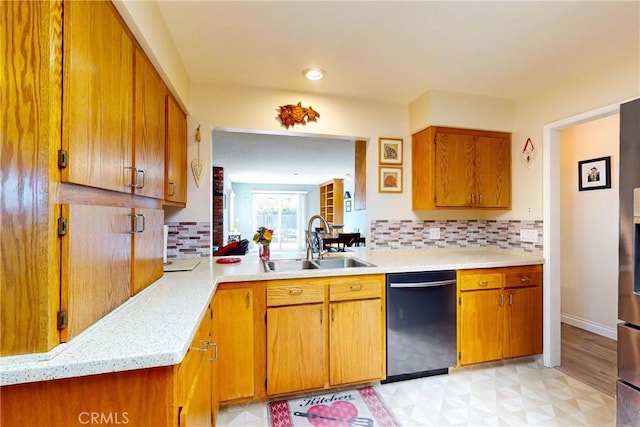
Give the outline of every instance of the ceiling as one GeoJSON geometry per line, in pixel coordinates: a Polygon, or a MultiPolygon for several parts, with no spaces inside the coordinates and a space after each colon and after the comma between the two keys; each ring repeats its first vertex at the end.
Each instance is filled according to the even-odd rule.
{"type": "Polygon", "coordinates": [[[233,132],[213,130],[213,152],[214,166],[223,166],[225,170],[225,178],[237,183],[290,184],[319,184],[334,178],[351,179],[354,175],[354,142],[348,140],[324,138],[276,135],[257,133],[233,132]]]}
{"type": "Polygon", "coordinates": [[[586,73],[614,66],[621,57],[639,56],[640,3],[635,1],[372,1],[158,1],[158,5],[192,81],[266,88],[392,102],[406,105],[430,89],[498,97],[517,100],[579,77],[586,73]],[[300,72],[311,65],[327,70],[325,79],[315,82],[304,80],[300,72]]]}

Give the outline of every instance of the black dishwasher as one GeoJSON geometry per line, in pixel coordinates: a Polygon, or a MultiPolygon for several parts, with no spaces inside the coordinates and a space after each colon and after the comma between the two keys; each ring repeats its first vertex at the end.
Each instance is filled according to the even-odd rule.
{"type": "Polygon", "coordinates": [[[382,383],[448,373],[448,368],[456,365],[456,271],[436,271],[387,274],[386,283],[387,308],[386,313],[387,377],[382,383]]]}

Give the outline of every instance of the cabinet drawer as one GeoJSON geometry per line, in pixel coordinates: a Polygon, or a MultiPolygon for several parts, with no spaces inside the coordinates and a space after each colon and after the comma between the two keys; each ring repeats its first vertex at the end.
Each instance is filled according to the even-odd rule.
{"type": "Polygon", "coordinates": [[[470,270],[468,271],[459,272],[457,278],[458,286],[461,291],[484,289],[492,289],[501,288],[503,285],[503,272],[491,272],[470,270]]]}
{"type": "Polygon", "coordinates": [[[362,277],[354,276],[352,277],[341,279],[337,282],[330,284],[330,289],[329,293],[331,302],[338,301],[365,299],[380,298],[382,293],[383,283],[382,279],[363,276],[362,277]]]}
{"type": "Polygon", "coordinates": [[[505,270],[505,287],[535,286],[542,286],[542,265],[536,265],[534,266],[516,267],[505,270]]]}
{"type": "Polygon", "coordinates": [[[267,289],[267,306],[277,306],[303,304],[319,302],[324,302],[324,285],[320,283],[311,283],[294,283],[287,285],[269,286],[267,289]]]}

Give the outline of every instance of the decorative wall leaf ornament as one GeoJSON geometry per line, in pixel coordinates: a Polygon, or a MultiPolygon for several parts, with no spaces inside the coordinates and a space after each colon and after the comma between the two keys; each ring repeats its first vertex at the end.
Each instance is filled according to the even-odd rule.
{"type": "Polygon", "coordinates": [[[284,127],[288,129],[288,128],[297,124],[302,124],[304,125],[308,122],[316,122],[321,115],[310,106],[307,108],[301,106],[301,102],[299,102],[295,105],[291,104],[282,106],[279,107],[278,117],[284,127]]]}

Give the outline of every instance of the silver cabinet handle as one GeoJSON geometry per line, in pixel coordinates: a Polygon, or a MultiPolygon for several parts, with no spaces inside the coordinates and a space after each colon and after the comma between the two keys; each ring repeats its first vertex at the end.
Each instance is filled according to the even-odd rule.
{"type": "Polygon", "coordinates": [[[146,172],[143,170],[139,169],[135,167],[125,167],[126,170],[131,170],[132,172],[132,180],[133,182],[129,184],[129,187],[140,189],[145,187],[146,183],[146,172]],[[139,184],[139,176],[142,176],[142,184],[139,184]]]}
{"type": "Polygon", "coordinates": [[[351,287],[350,285],[350,290],[353,291],[358,291],[362,290],[363,286],[361,285],[352,285],[351,287]]]}
{"type": "Polygon", "coordinates": [[[479,205],[482,205],[483,203],[483,196],[481,192],[479,195],[479,205]]]}
{"type": "Polygon", "coordinates": [[[208,359],[211,361],[216,361],[218,358],[218,346],[216,342],[211,343],[210,344],[214,349],[214,356],[211,358],[208,359]]]}
{"type": "Polygon", "coordinates": [[[139,189],[144,188],[146,185],[146,172],[143,170],[136,169],[136,178],[134,182],[134,186],[139,189]],[[138,183],[138,177],[139,173],[142,177],[142,182],[139,186],[138,183]]]}
{"type": "Polygon", "coordinates": [[[142,214],[132,214],[131,217],[131,230],[130,234],[132,234],[141,233],[145,231],[146,227],[146,217],[142,214]],[[142,224],[141,226],[139,225],[142,224]]]}
{"type": "Polygon", "coordinates": [[[498,296],[500,297],[500,301],[499,305],[502,306],[504,305],[504,296],[505,295],[501,294],[498,296]]]}
{"type": "Polygon", "coordinates": [[[531,278],[529,277],[522,276],[520,279],[520,280],[522,283],[526,283],[531,281],[531,278]]]}
{"type": "Polygon", "coordinates": [[[293,289],[290,289],[289,294],[292,295],[301,295],[303,293],[303,289],[301,288],[297,288],[293,289]]]}
{"type": "Polygon", "coordinates": [[[475,194],[472,193],[470,196],[471,200],[471,205],[474,205],[475,203],[475,194]]]}
{"type": "Polygon", "coordinates": [[[477,282],[478,286],[483,287],[487,287],[489,283],[489,281],[485,280],[483,281],[479,281],[477,282]]]}
{"type": "Polygon", "coordinates": [[[509,305],[513,305],[513,293],[511,292],[509,292],[509,305]]]}

